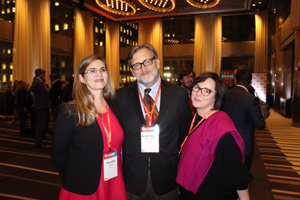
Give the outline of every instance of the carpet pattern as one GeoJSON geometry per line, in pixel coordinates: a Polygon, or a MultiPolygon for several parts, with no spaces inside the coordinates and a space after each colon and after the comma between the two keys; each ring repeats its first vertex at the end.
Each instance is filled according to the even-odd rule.
{"type": "Polygon", "coordinates": [[[274,199],[295,200],[300,200],[300,128],[292,126],[292,120],[289,118],[285,118],[278,113],[272,112],[270,117],[267,120],[267,127],[263,130],[257,130],[255,134],[256,143],[261,159],[263,160],[264,166],[268,179],[274,199]]]}

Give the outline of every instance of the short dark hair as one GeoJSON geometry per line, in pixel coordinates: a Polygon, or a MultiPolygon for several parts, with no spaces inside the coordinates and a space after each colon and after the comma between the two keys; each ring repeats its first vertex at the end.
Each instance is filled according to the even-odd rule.
{"type": "Polygon", "coordinates": [[[37,77],[41,74],[44,74],[45,72],[46,71],[40,68],[39,68],[35,70],[35,77],[37,77]]]}
{"type": "Polygon", "coordinates": [[[251,70],[248,66],[244,65],[242,65],[237,68],[237,72],[235,77],[237,82],[236,83],[240,85],[242,85],[246,87],[248,87],[250,85],[252,78],[252,74],[251,70]]]}
{"type": "Polygon", "coordinates": [[[217,74],[213,72],[207,72],[200,74],[194,81],[194,86],[200,82],[203,82],[209,78],[210,78],[215,81],[215,91],[216,89],[215,97],[215,101],[214,110],[219,110],[222,108],[225,96],[226,91],[226,87],[225,84],[218,74],[217,74]]]}
{"type": "Polygon", "coordinates": [[[66,78],[66,81],[68,81],[70,85],[73,85],[74,79],[75,78],[71,75],[67,76],[66,76],[65,80],[66,78]]]}
{"type": "Polygon", "coordinates": [[[179,74],[179,77],[177,82],[179,86],[180,85],[181,85],[180,79],[181,81],[185,75],[186,76],[187,76],[191,74],[192,73],[195,78],[195,73],[192,69],[188,68],[183,69],[179,74]]]}
{"type": "Polygon", "coordinates": [[[53,74],[49,74],[51,75],[49,76],[51,80],[55,80],[59,78],[58,77],[56,74],[52,73],[53,74]]]}
{"type": "Polygon", "coordinates": [[[158,57],[157,52],[153,46],[150,44],[146,43],[144,44],[139,44],[134,47],[128,52],[127,57],[128,64],[131,68],[132,66],[131,59],[132,59],[135,53],[144,48],[148,49],[151,52],[152,56],[153,59],[157,59],[158,57]]]}

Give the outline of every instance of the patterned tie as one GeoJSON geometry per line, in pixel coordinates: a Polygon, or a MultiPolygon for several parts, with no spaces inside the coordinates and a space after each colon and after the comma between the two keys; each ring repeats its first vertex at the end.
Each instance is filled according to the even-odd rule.
{"type": "MultiPolygon", "coordinates": [[[[144,101],[144,102],[149,112],[151,112],[152,106],[153,106],[153,102],[154,102],[152,98],[149,94],[149,93],[151,90],[152,89],[148,88],[146,90],[145,88],[144,101]]],[[[157,119],[158,115],[158,110],[156,105],[154,111],[154,112],[152,116],[152,124],[150,125],[149,122],[148,116],[146,115],[145,119],[147,127],[148,126],[152,126],[154,125],[157,119]]]]}

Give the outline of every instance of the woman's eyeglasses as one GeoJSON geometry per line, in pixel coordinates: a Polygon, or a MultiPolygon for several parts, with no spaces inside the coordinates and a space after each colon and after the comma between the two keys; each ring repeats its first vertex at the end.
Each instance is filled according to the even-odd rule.
{"type": "Polygon", "coordinates": [[[204,96],[208,96],[212,93],[215,93],[215,90],[214,92],[207,88],[201,88],[197,85],[196,84],[193,88],[193,91],[197,93],[197,91],[198,93],[200,89],[201,90],[201,94],[204,96]]]}
{"type": "Polygon", "coordinates": [[[107,68],[103,67],[99,69],[93,68],[89,69],[88,71],[84,72],[84,74],[89,74],[94,75],[98,73],[98,70],[101,74],[104,73],[105,73],[109,70],[107,68]]]}

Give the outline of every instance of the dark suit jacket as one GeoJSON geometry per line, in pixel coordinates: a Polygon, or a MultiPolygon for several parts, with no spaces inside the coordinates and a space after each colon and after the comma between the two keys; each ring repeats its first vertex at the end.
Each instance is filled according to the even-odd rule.
{"type": "Polygon", "coordinates": [[[255,128],[260,130],[265,128],[266,123],[261,113],[259,99],[253,95],[249,93],[243,88],[238,86],[234,86],[234,87],[226,92],[226,96],[224,104],[222,110],[226,112],[233,121],[237,130],[243,138],[245,145],[245,156],[252,156],[254,149],[254,134],[255,128]]]}
{"type": "Polygon", "coordinates": [[[59,105],[59,99],[58,99],[61,92],[61,88],[62,82],[58,80],[52,85],[52,86],[50,90],[50,94],[51,106],[55,108],[56,107],[59,105]]]}
{"type": "Polygon", "coordinates": [[[141,132],[141,126],[146,124],[144,118],[140,103],[137,85],[137,81],[127,86],[116,91],[116,98],[119,104],[125,128],[123,150],[123,173],[125,181],[126,190],[131,193],[140,195],[145,191],[147,182],[148,170],[148,165],[147,161],[150,156],[151,163],[150,166],[152,185],[155,193],[159,195],[165,194],[173,190],[178,186],[175,180],[177,173],[178,155],[179,147],[188,132],[192,116],[189,104],[188,94],[186,90],[178,86],[162,80],[161,85],[161,100],[158,118],[156,122],[159,126],[160,131],[159,138],[159,153],[141,153],[141,140],[140,136],[141,132]]]}
{"type": "MultiPolygon", "coordinates": [[[[94,193],[97,189],[99,185],[101,172],[103,151],[103,139],[100,127],[96,118],[94,123],[87,127],[86,126],[76,125],[78,121],[77,118],[77,111],[76,104],[73,104],[70,112],[68,112],[64,103],[57,108],[59,108],[57,120],[55,120],[52,149],[52,158],[59,173],[62,179],[62,187],[71,192],[84,195],[89,195],[94,193]]],[[[120,116],[118,113],[118,109],[117,102],[113,100],[106,100],[107,103],[119,121],[120,121],[120,116]]]]}
{"type": "Polygon", "coordinates": [[[50,98],[49,100],[49,95],[50,91],[46,89],[44,84],[38,78],[34,78],[31,89],[34,94],[34,108],[36,109],[45,108],[49,108],[51,105],[50,98]]]}

